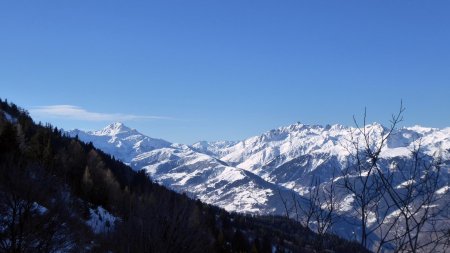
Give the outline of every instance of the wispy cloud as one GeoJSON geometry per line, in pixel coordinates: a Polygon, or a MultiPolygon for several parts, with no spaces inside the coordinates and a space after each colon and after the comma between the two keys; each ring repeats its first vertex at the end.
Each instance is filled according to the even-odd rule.
{"type": "Polygon", "coordinates": [[[142,115],[126,114],[116,114],[104,113],[88,111],[82,107],[71,105],[51,105],[49,106],[42,106],[34,107],[29,110],[31,114],[38,117],[55,118],[59,118],[76,120],[91,121],[121,121],[140,120],[144,120],[173,119],[169,117],[159,116],[142,115]]]}

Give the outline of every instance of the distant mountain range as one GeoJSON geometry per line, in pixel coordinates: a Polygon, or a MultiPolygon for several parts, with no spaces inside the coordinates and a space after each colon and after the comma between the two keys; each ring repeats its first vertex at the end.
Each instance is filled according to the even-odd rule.
{"type": "MultiPolygon", "coordinates": [[[[98,131],[90,131],[72,130],[67,132],[86,142],[91,142],[97,147],[138,170],[144,169],[157,181],[175,190],[188,193],[206,202],[220,206],[230,211],[257,213],[282,213],[278,200],[278,189],[295,191],[298,195],[308,190],[312,177],[320,178],[323,183],[330,179],[334,169],[342,170],[348,163],[351,133],[357,134],[356,138],[361,138],[360,134],[355,128],[338,125],[306,125],[298,123],[272,130],[242,141],[216,141],[212,142],[202,141],[189,145],[171,143],[164,140],[149,137],[120,123],[113,123],[98,131]]],[[[387,160],[394,158],[409,157],[413,148],[420,139],[421,151],[431,156],[440,152],[446,159],[450,158],[447,152],[450,148],[450,128],[440,129],[415,126],[398,129],[391,137],[380,155],[387,160]]],[[[367,126],[367,130],[375,137],[379,137],[385,128],[377,123],[367,126]]]]}
{"type": "MultiPolygon", "coordinates": [[[[86,142],[91,142],[97,147],[130,165],[134,170],[145,170],[156,181],[179,192],[183,192],[194,198],[198,198],[204,202],[222,207],[229,211],[259,214],[283,214],[285,210],[282,200],[295,198],[302,199],[311,189],[311,180],[319,179],[322,187],[333,182],[342,182],[341,172],[352,162],[350,153],[355,151],[350,141],[363,138],[362,133],[357,128],[338,125],[307,125],[299,123],[271,130],[260,135],[236,142],[232,141],[216,141],[212,142],[202,141],[189,145],[171,143],[167,141],[146,136],[120,123],[114,123],[98,131],[86,131],[74,130],[67,132],[86,142]]],[[[445,161],[440,191],[446,193],[448,189],[448,167],[450,159],[450,128],[439,129],[414,126],[397,129],[389,138],[380,155],[382,165],[388,170],[393,163],[410,159],[413,150],[419,146],[422,154],[430,157],[438,155],[445,161]]],[[[341,190],[337,194],[342,202],[335,214],[346,217],[355,212],[353,197],[341,190]]],[[[366,126],[366,131],[372,139],[380,139],[387,129],[379,124],[375,123],[366,126]]],[[[357,231],[358,227],[341,223],[336,232],[349,238],[349,229],[357,231]]],[[[392,181],[400,187],[409,181],[398,178],[392,181]]]]}
{"type": "Polygon", "coordinates": [[[257,175],[242,168],[232,166],[213,155],[219,154],[221,149],[231,147],[235,142],[200,142],[190,146],[182,144],[175,144],[159,139],[150,138],[120,123],[114,123],[98,131],[87,131],[74,130],[67,132],[72,136],[76,136],[86,142],[92,142],[95,146],[112,155],[137,170],[143,169],[150,174],[153,179],[170,188],[206,202],[222,207],[229,211],[236,211],[248,213],[258,213],[265,214],[282,212],[282,203],[277,192],[287,196],[295,192],[266,181],[257,175]],[[204,149],[200,150],[203,144],[204,149]]]}

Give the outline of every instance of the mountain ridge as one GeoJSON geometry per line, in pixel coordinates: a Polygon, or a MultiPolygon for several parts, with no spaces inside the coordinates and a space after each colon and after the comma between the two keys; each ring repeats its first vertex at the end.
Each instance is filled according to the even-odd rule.
{"type": "MultiPolygon", "coordinates": [[[[175,144],[141,153],[134,157],[129,157],[129,165],[136,170],[145,170],[148,175],[161,184],[176,191],[186,193],[193,198],[199,199],[203,202],[219,206],[229,211],[263,215],[283,215],[302,220],[311,229],[317,229],[317,223],[304,220],[307,214],[296,216],[298,207],[307,208],[315,205],[310,203],[310,197],[317,187],[324,189],[338,185],[333,201],[337,203],[333,212],[333,225],[328,231],[350,240],[355,240],[351,236],[360,234],[358,206],[359,201],[353,194],[345,189],[345,184],[358,185],[358,175],[346,174],[355,162],[354,157],[358,147],[376,148],[389,132],[389,137],[384,144],[379,155],[378,165],[382,173],[390,173],[393,186],[398,192],[415,183],[402,172],[414,158],[414,151],[420,152],[422,162],[432,161],[436,155],[442,159],[442,173],[437,184],[435,206],[445,208],[450,202],[446,186],[450,183],[450,128],[437,129],[418,126],[400,128],[392,130],[377,123],[367,124],[364,128],[348,127],[341,125],[306,125],[299,122],[291,125],[270,130],[258,135],[236,142],[219,141],[211,142],[197,142],[190,146],[182,144],[175,144]]],[[[372,212],[366,213],[371,217],[367,221],[368,227],[377,226],[376,220],[387,220],[398,215],[399,210],[386,205],[377,215],[372,212]]],[[[382,234],[377,234],[380,230],[368,236],[368,247],[375,250],[382,234]]],[[[117,149],[112,145],[108,145],[104,151],[108,153],[117,149]]],[[[86,135],[86,141],[97,140],[86,135]]],[[[361,171],[360,176],[364,178],[367,171],[361,171]]],[[[101,143],[93,143],[97,146],[106,146],[101,143]]],[[[317,203],[322,208],[324,203],[317,203]]]]}
{"type": "MultiPolygon", "coordinates": [[[[283,211],[279,201],[270,208],[261,208],[260,202],[266,203],[270,197],[275,198],[279,189],[291,190],[300,195],[306,193],[312,178],[317,177],[324,181],[331,179],[331,170],[342,170],[348,162],[349,153],[352,149],[350,141],[351,135],[361,138],[362,131],[354,127],[347,127],[339,124],[329,125],[308,125],[299,122],[286,126],[280,127],[240,141],[202,141],[189,145],[173,143],[164,140],[151,138],[127,127],[122,123],[113,123],[100,130],[85,132],[67,132],[72,136],[77,133],[81,140],[93,142],[97,147],[117,157],[136,170],[144,169],[151,176],[168,187],[183,192],[189,192],[207,203],[216,204],[232,211],[267,213],[272,210],[279,214],[283,211]],[[242,192],[260,190],[253,193],[258,196],[270,195],[263,197],[258,201],[248,201],[260,207],[255,209],[245,201],[238,204],[239,193],[229,197],[229,201],[219,201],[220,194],[214,195],[217,182],[226,185],[235,185],[241,178],[228,177],[222,173],[227,172],[236,175],[241,174],[241,170],[251,173],[243,185],[252,183],[252,187],[242,187],[242,192]],[[136,146],[140,139],[158,140],[159,146],[136,146]],[[267,195],[261,182],[257,184],[251,178],[259,178],[273,186],[267,195]],[[241,204],[249,207],[242,210],[241,204]],[[128,145],[117,145],[121,143],[128,143],[128,145]],[[139,138],[132,138],[135,134],[139,138]]],[[[382,153],[382,158],[408,157],[412,147],[418,139],[423,139],[423,149],[429,156],[441,149],[450,149],[450,128],[430,128],[417,126],[398,128],[388,141],[382,153]]],[[[373,123],[366,126],[366,130],[374,139],[381,137],[387,128],[378,123],[373,123]]]]}

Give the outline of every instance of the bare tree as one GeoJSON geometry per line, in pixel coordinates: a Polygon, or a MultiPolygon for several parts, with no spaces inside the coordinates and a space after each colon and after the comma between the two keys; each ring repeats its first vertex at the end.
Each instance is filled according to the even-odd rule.
{"type": "Polygon", "coordinates": [[[306,195],[299,197],[293,193],[290,201],[279,192],[283,204],[286,217],[294,218],[316,233],[322,238],[336,222],[337,213],[342,210],[342,202],[348,202],[349,209],[345,212],[350,215],[349,222],[357,228],[355,237],[361,245],[377,252],[445,252],[449,249],[450,241],[450,188],[448,181],[442,180],[442,175],[448,175],[448,166],[442,160],[442,152],[450,152],[445,150],[433,155],[428,155],[422,149],[420,140],[415,140],[409,156],[390,158],[382,157],[382,151],[386,148],[389,139],[395,135],[399,124],[403,121],[403,114],[405,110],[401,102],[398,112],[392,115],[389,127],[376,126],[367,124],[367,110],[364,111],[362,123],[358,122],[354,116],[355,128],[351,129],[350,136],[345,146],[349,154],[347,166],[341,170],[340,178],[336,178],[334,172],[332,179],[328,182],[321,182],[318,178],[313,178],[310,184],[309,191],[306,195]],[[447,174],[442,173],[447,170],[447,174]]]}
{"type": "MultiPolygon", "coordinates": [[[[403,106],[401,105],[398,113],[392,116],[391,124],[388,129],[383,129],[378,134],[375,129],[369,127],[366,122],[367,116],[367,112],[365,109],[363,120],[363,124],[361,127],[354,116],[354,122],[356,126],[356,130],[351,132],[349,141],[350,145],[347,149],[349,152],[349,165],[342,171],[343,181],[343,187],[350,193],[349,197],[354,200],[356,216],[360,226],[359,240],[362,246],[368,247],[368,238],[380,228],[383,223],[387,213],[391,208],[388,201],[384,197],[385,187],[383,187],[383,183],[377,175],[381,151],[398,124],[402,120],[403,106]],[[383,209],[386,213],[381,213],[383,209]]],[[[386,180],[392,180],[392,178],[386,178],[386,180]]]]}
{"type": "Polygon", "coordinates": [[[444,252],[448,245],[450,222],[446,213],[449,207],[448,198],[448,192],[441,182],[440,178],[441,174],[442,162],[439,157],[428,157],[421,152],[420,144],[412,150],[411,159],[400,165],[398,164],[393,172],[387,172],[377,171],[378,175],[382,182],[390,201],[396,210],[391,216],[394,220],[390,222],[396,226],[396,230],[391,233],[386,238],[394,243],[396,252],[421,252],[440,251],[444,252]],[[388,176],[399,178],[396,182],[403,182],[397,186],[391,183],[386,179],[388,176]],[[439,187],[443,187],[444,191],[440,192],[439,187]],[[440,226],[437,225],[439,221],[440,226]]]}
{"type": "Polygon", "coordinates": [[[336,193],[335,177],[333,172],[333,176],[331,180],[328,184],[322,184],[319,178],[313,178],[311,181],[309,193],[303,199],[303,201],[300,199],[295,200],[295,206],[299,206],[294,210],[298,210],[300,214],[296,213],[296,217],[303,217],[300,221],[307,227],[321,236],[325,235],[331,228],[335,221],[335,211],[339,209],[338,205],[339,205],[338,199],[336,193]]]}
{"type": "Polygon", "coordinates": [[[313,231],[318,235],[315,242],[315,247],[318,251],[323,249],[323,240],[326,234],[329,232],[336,220],[335,211],[339,209],[339,202],[336,191],[335,176],[334,171],[330,183],[323,185],[319,178],[313,177],[310,183],[310,192],[305,196],[296,197],[298,196],[292,192],[291,197],[291,201],[290,203],[286,197],[285,199],[279,190],[280,198],[283,204],[286,217],[290,218],[294,217],[296,221],[313,231]]]}
{"type": "Polygon", "coordinates": [[[366,124],[366,110],[364,114],[363,125],[359,125],[355,118],[356,132],[351,133],[350,159],[349,166],[343,170],[343,186],[354,200],[354,210],[360,223],[361,230],[359,236],[360,243],[365,247],[373,247],[378,253],[384,249],[390,249],[395,252],[427,252],[431,250],[439,250],[444,251],[448,245],[450,224],[445,213],[448,208],[448,199],[442,202],[448,193],[437,191],[443,186],[440,180],[442,164],[439,156],[432,157],[424,155],[419,145],[413,148],[411,157],[406,158],[404,162],[394,164],[391,169],[387,169],[381,165],[381,153],[388,140],[393,134],[397,126],[403,120],[402,115],[405,109],[401,103],[399,112],[392,116],[390,128],[384,128],[378,134],[366,124]],[[371,236],[375,237],[374,241],[368,241],[371,236]],[[438,221],[442,222],[441,227],[437,226],[438,221]]]}

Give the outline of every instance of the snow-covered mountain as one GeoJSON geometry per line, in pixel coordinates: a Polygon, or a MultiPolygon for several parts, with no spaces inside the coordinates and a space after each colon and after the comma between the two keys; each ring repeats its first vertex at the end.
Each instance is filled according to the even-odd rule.
{"type": "MultiPolygon", "coordinates": [[[[252,172],[269,182],[299,191],[308,186],[312,176],[318,177],[323,181],[330,179],[333,169],[341,170],[347,166],[349,155],[355,151],[352,140],[363,141],[363,132],[356,128],[333,125],[322,126],[316,125],[306,125],[297,123],[286,127],[281,127],[239,142],[234,145],[218,149],[215,143],[202,148],[210,153],[215,157],[233,166],[252,172]]],[[[448,158],[448,151],[450,147],[450,128],[440,129],[416,126],[399,129],[392,134],[382,151],[381,156],[384,159],[403,157],[409,157],[413,149],[420,144],[423,152],[428,155],[432,156],[439,153],[448,158]]],[[[370,133],[371,140],[379,140],[387,129],[379,124],[375,123],[366,127],[366,132],[370,133]]]]}
{"type": "MultiPolygon", "coordinates": [[[[330,179],[333,171],[339,171],[347,165],[350,152],[354,151],[350,138],[362,140],[362,132],[355,128],[338,125],[306,125],[298,123],[272,130],[239,142],[228,141],[198,142],[192,145],[174,144],[164,140],[149,137],[120,123],[113,123],[98,131],[88,131],[74,130],[67,132],[72,136],[78,136],[81,140],[92,143],[97,147],[130,165],[136,170],[145,169],[156,180],[171,188],[193,195],[209,203],[218,205],[230,210],[264,213],[274,210],[280,210],[278,201],[274,206],[270,206],[268,198],[259,196],[274,196],[279,189],[290,189],[301,195],[308,190],[312,177],[320,178],[323,183],[330,179]],[[246,198],[247,202],[238,200],[246,198]],[[242,204],[247,207],[242,210],[242,204]]],[[[450,128],[440,129],[415,126],[400,129],[392,134],[381,154],[382,158],[387,159],[411,156],[412,150],[419,142],[424,153],[431,156],[438,153],[448,160],[450,147],[450,128]]],[[[381,124],[367,125],[366,129],[373,139],[379,139],[386,129],[381,124]]]]}
{"type": "Polygon", "coordinates": [[[116,158],[128,164],[130,163],[131,159],[142,153],[152,150],[171,146],[171,143],[165,140],[152,138],[139,133],[137,130],[129,128],[122,123],[118,122],[111,124],[100,130],[96,131],[84,131],[76,129],[67,132],[72,137],[78,136],[79,139],[88,142],[92,142],[95,146],[112,155],[116,158]]]}
{"type": "Polygon", "coordinates": [[[69,136],[77,136],[81,141],[91,142],[97,147],[119,159],[137,170],[144,169],[153,179],[170,188],[187,194],[208,203],[220,206],[230,211],[236,211],[252,213],[281,213],[283,208],[279,195],[289,197],[296,193],[292,190],[288,190],[266,181],[249,171],[231,166],[217,158],[210,156],[210,150],[217,152],[221,148],[227,148],[235,143],[227,142],[203,143],[209,150],[201,149],[200,144],[193,147],[181,144],[173,144],[165,140],[152,138],[139,133],[136,129],[131,129],[121,123],[113,123],[98,131],[86,131],[76,130],[68,131],[69,136]],[[207,155],[198,151],[198,150],[204,151],[207,155]]]}
{"type": "MultiPolygon", "coordinates": [[[[190,145],[176,144],[146,136],[119,123],[114,123],[101,130],[85,132],[78,130],[69,131],[69,135],[76,136],[86,142],[91,142],[97,147],[113,155],[137,170],[145,169],[153,179],[170,188],[231,211],[265,214],[284,214],[287,200],[291,212],[293,200],[303,201],[311,190],[312,179],[319,179],[321,189],[332,183],[343,185],[343,177],[341,172],[351,164],[355,150],[354,143],[364,144],[363,133],[367,133],[370,145],[376,145],[386,133],[386,128],[376,123],[366,126],[364,130],[340,125],[306,125],[298,123],[272,130],[239,142],[225,141],[208,142],[204,141],[190,145]]],[[[448,193],[450,158],[450,128],[440,129],[415,126],[398,129],[393,132],[380,154],[382,170],[390,170],[394,164],[405,163],[410,159],[413,150],[419,147],[424,157],[432,157],[437,155],[443,159],[442,175],[440,179],[442,187],[436,192],[440,196],[448,193]]],[[[348,220],[358,216],[355,208],[356,202],[353,196],[342,190],[337,190],[336,197],[340,203],[335,213],[348,220]]],[[[351,230],[356,231],[359,226],[339,221],[335,232],[344,236],[351,230]]],[[[399,190],[414,181],[405,179],[401,173],[394,174],[393,182],[399,190]]],[[[440,199],[440,206],[450,202],[450,196],[440,199]]],[[[388,217],[397,211],[388,209],[383,210],[388,217]]]]}

